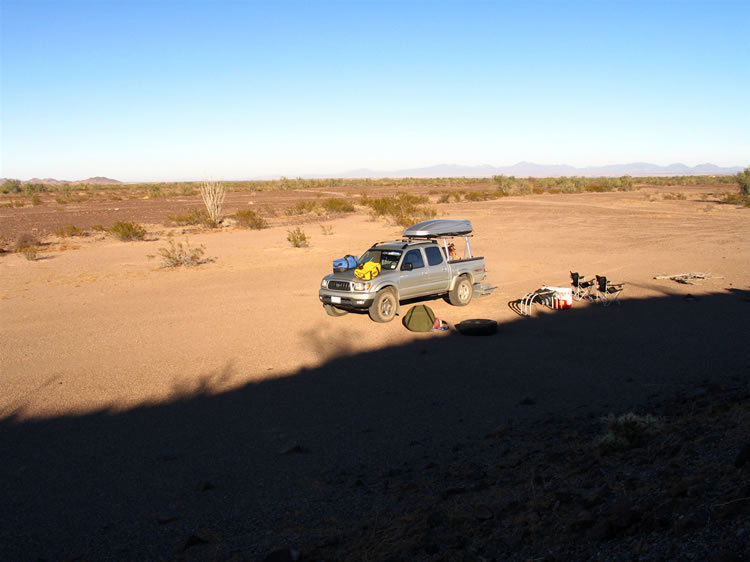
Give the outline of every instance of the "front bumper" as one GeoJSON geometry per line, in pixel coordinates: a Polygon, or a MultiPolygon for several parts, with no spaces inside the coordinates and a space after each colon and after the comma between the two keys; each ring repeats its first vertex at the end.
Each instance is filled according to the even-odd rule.
{"type": "Polygon", "coordinates": [[[344,292],[325,289],[319,289],[319,299],[322,303],[344,309],[368,309],[374,300],[374,295],[363,293],[344,292]]]}

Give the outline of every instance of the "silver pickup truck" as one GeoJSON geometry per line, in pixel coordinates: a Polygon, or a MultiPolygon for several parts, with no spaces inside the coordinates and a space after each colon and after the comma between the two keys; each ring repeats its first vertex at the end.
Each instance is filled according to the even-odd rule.
{"type": "Polygon", "coordinates": [[[351,311],[368,311],[370,317],[377,322],[389,322],[398,314],[400,302],[408,299],[440,295],[445,295],[450,303],[456,306],[465,306],[472,300],[474,284],[486,278],[484,258],[472,256],[470,242],[472,226],[469,220],[435,219],[419,223],[404,230],[403,239],[376,243],[360,257],[358,263],[363,264],[372,261],[379,263],[382,271],[369,282],[358,278],[352,269],[331,273],[322,278],[319,296],[325,310],[330,316],[341,316],[351,311]],[[455,237],[464,239],[463,255],[459,256],[452,241],[455,237]]]}

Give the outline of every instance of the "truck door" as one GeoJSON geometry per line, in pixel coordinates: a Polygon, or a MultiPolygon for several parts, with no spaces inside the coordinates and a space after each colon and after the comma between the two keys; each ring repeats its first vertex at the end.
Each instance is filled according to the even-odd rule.
{"type": "Polygon", "coordinates": [[[431,292],[447,291],[450,287],[451,275],[450,267],[444,257],[443,251],[437,246],[432,246],[424,248],[428,264],[429,280],[429,285],[431,292]]]}
{"type": "Polygon", "coordinates": [[[399,294],[400,298],[409,298],[428,293],[429,277],[428,268],[426,267],[422,252],[418,247],[407,251],[402,262],[400,274],[399,289],[399,294]],[[411,264],[411,270],[404,270],[404,264],[411,264]]]}

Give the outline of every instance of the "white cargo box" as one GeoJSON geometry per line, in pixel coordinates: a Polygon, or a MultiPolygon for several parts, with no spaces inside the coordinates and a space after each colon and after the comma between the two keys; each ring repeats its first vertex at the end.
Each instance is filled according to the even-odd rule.
{"type": "Polygon", "coordinates": [[[471,222],[465,219],[433,219],[418,223],[406,229],[403,235],[407,238],[433,238],[449,236],[464,236],[470,234],[473,230],[471,222]]]}

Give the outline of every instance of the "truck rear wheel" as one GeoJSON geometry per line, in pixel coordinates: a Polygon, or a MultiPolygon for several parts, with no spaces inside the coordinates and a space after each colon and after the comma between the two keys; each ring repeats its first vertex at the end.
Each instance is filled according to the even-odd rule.
{"type": "Polygon", "coordinates": [[[390,287],[379,291],[376,296],[368,311],[370,317],[373,321],[383,323],[390,322],[395,316],[398,305],[398,301],[395,292],[390,287]]]}
{"type": "Polygon", "coordinates": [[[448,296],[450,304],[457,306],[463,306],[468,305],[472,298],[473,294],[473,286],[467,275],[462,275],[456,282],[454,288],[450,291],[448,296]]]}

